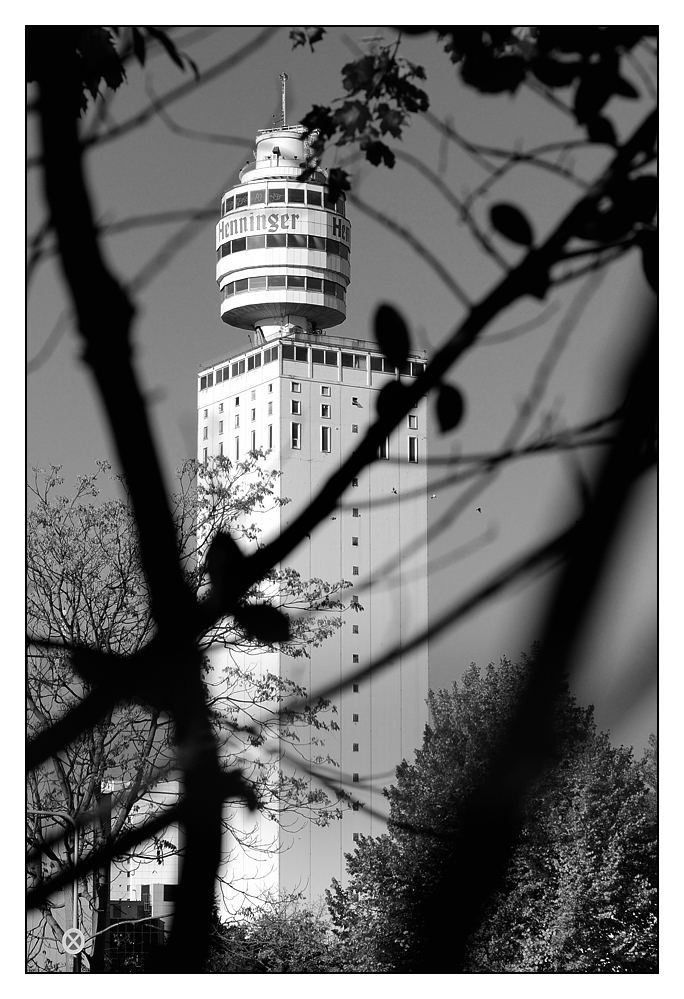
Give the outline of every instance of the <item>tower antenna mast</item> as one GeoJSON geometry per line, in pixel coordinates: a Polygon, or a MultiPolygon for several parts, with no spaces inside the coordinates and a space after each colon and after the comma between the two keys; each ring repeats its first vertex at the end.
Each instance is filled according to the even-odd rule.
{"type": "Polygon", "coordinates": [[[287,127],[286,118],[286,82],[288,78],[287,74],[283,72],[280,74],[281,86],[281,101],[282,123],[282,127],[287,127]]]}

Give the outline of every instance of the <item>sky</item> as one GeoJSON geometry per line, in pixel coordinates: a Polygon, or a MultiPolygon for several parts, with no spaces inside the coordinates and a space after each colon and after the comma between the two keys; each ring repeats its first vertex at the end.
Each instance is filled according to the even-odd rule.
{"type": "MultiPolygon", "coordinates": [[[[390,29],[369,26],[331,28],[314,52],[293,46],[284,27],[237,67],[167,107],[174,124],[204,135],[236,137],[235,145],[177,134],[159,118],[88,154],[88,178],[98,218],[111,222],[183,208],[215,207],[215,217],[197,226],[192,238],[136,297],[135,354],[169,484],[183,459],[195,455],[196,371],[205,362],[246,342],[246,333],[221,323],[215,273],[214,228],[222,192],[232,186],[242,164],[251,156],[256,129],[270,127],[279,111],[279,73],[288,73],[288,122],[296,122],[315,104],[326,104],[341,94],[340,69],[376,36],[394,40],[390,29]]],[[[429,429],[429,453],[433,458],[499,449],[529,389],[537,368],[571,308],[584,310],[565,345],[525,439],[530,439],[549,412],[568,427],[606,412],[650,295],[634,253],[613,266],[597,284],[569,285],[543,304],[527,299],[496,320],[485,336],[493,336],[552,310],[549,320],[521,336],[473,349],[448,377],[466,396],[466,420],[456,431],[441,436],[434,420],[429,429]]],[[[595,703],[597,725],[640,753],[655,725],[655,602],[656,596],[655,479],[651,474],[637,492],[589,633],[583,638],[580,664],[571,686],[581,704],[595,703]]],[[[431,469],[430,611],[436,615],[490,577],[495,570],[557,530],[578,508],[578,468],[591,469],[595,456],[526,458],[506,468],[439,534],[436,527],[460,494],[439,484],[440,466],[431,469]],[[463,549],[473,551],[454,561],[446,556],[463,549]]],[[[93,469],[95,459],[117,460],[73,330],[69,327],[50,353],[41,354],[66,303],[58,270],[53,259],[39,267],[30,287],[27,310],[27,356],[44,358],[27,379],[27,464],[61,465],[67,483],[93,469]]],[[[407,320],[417,346],[434,351],[463,316],[463,308],[428,265],[408,246],[350,204],[352,269],[346,321],[338,333],[371,339],[373,312],[382,301],[394,303],[407,320]]],[[[472,141],[509,148],[579,137],[570,120],[524,88],[517,96],[486,97],[465,88],[433,36],[402,41],[403,56],[425,67],[432,111],[472,141]]],[[[498,276],[494,264],[480,253],[454,211],[411,164],[400,160],[393,169],[353,166],[353,192],[415,234],[443,261],[472,299],[482,297],[498,276]]],[[[551,582],[546,578],[488,604],[430,647],[431,683],[438,688],[450,685],[473,660],[483,667],[505,655],[514,659],[537,638],[551,582]]],[[[552,174],[529,168],[512,171],[482,204],[479,219],[495,201],[510,201],[523,208],[542,237],[576,197],[576,189],[552,174]]],[[[481,168],[422,119],[414,119],[400,147],[435,170],[459,197],[485,178],[481,168]]],[[[113,121],[123,122],[149,103],[150,93],[165,94],[188,79],[167,58],[156,55],[142,72],[136,64],[110,104],[113,121]]],[[[122,282],[133,280],[179,226],[137,227],[106,241],[107,259],[122,282]]],[[[182,28],[173,35],[203,72],[256,37],[264,28],[231,27],[214,30],[182,28]]],[[[644,105],[616,100],[607,110],[624,136],[644,114],[644,105]]],[[[34,171],[27,183],[29,234],[43,219],[44,207],[34,171]]],[[[593,153],[586,161],[577,156],[577,172],[589,179],[603,161],[593,153]]],[[[501,241],[501,252],[513,263],[519,251],[501,241]]],[[[328,166],[348,156],[343,152],[326,160],[328,166]]]]}

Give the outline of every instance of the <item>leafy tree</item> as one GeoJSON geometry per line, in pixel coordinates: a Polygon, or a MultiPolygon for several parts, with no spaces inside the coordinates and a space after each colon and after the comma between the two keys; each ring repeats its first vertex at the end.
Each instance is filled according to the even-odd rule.
{"type": "MultiPolygon", "coordinates": [[[[94,474],[80,477],[72,495],[63,494],[59,469],[34,470],[27,539],[28,617],[31,640],[27,683],[28,729],[32,734],[84,701],[91,687],[74,668],[70,653],[78,646],[132,656],[150,640],[154,627],[146,578],[141,566],[134,516],[126,499],[98,501],[98,493],[110,466],[102,461],[94,474]]],[[[70,868],[74,853],[50,845],[50,831],[69,821],[45,813],[63,813],[74,818],[100,811],[99,820],[81,836],[77,860],[83,860],[106,839],[112,845],[124,837],[141,817],[155,813],[148,794],[160,782],[174,777],[178,765],[169,715],[139,698],[112,708],[88,734],[71,742],[29,775],[28,847],[31,852],[31,880],[39,883],[45,874],[70,868]]],[[[225,744],[225,769],[239,768],[244,778],[244,800],[278,820],[295,810],[323,824],[339,814],[339,803],[279,769],[277,752],[254,759],[254,746],[287,744],[294,754],[301,748],[299,731],[303,723],[322,733],[335,721],[325,714],[329,704],[322,700],[306,711],[278,717],[284,699],[307,694],[285,678],[261,670],[244,669],[235,660],[221,675],[206,673],[208,700],[217,734],[225,744]]],[[[190,460],[179,470],[173,510],[187,584],[199,597],[206,588],[208,571],[200,548],[222,529],[246,545],[259,543],[258,513],[284,501],[273,494],[277,473],[264,471],[262,452],[253,452],[237,466],[222,458],[202,467],[190,460]]],[[[271,604],[293,615],[289,638],[280,645],[291,657],[306,655],[309,644],[318,645],[340,626],[345,583],[328,584],[318,579],[306,581],[291,569],[273,570],[247,597],[262,603],[265,583],[271,604]]],[[[235,618],[217,622],[201,639],[202,650],[218,645],[257,657],[273,648],[251,636],[235,618]]],[[[159,863],[178,847],[161,833],[127,851],[128,859],[159,863]]],[[[66,927],[48,902],[31,946],[33,954],[48,927],[58,939],[66,927]]],[[[92,903],[95,933],[99,889],[107,874],[100,870],[81,901],[87,911],[92,903]]],[[[231,824],[230,830],[240,849],[249,846],[249,837],[231,824]]]]}
{"type": "MultiPolygon", "coordinates": [[[[656,823],[644,762],[636,763],[629,749],[612,747],[606,734],[596,731],[591,709],[579,708],[566,687],[554,706],[558,749],[525,801],[523,827],[502,887],[492,900],[468,948],[465,972],[601,973],[654,973],[657,968],[656,933],[656,823]]],[[[337,933],[352,955],[364,939],[365,953],[359,970],[404,971],[416,970],[431,925],[422,903],[432,884],[438,882],[466,814],[465,805],[474,785],[480,784],[501,728],[505,728],[535,658],[524,656],[516,664],[506,659],[482,672],[473,664],[452,690],[429,694],[430,722],[414,764],[404,761],[396,771],[396,784],[385,792],[391,807],[389,834],[377,839],[363,838],[354,854],[346,856],[350,884],[344,889],[335,880],[327,900],[337,933]]]]}
{"type": "Polygon", "coordinates": [[[347,970],[342,959],[339,943],[322,908],[309,908],[294,897],[266,900],[262,907],[244,910],[239,921],[222,922],[215,921],[211,955],[205,970],[210,973],[233,974],[313,974],[338,973],[347,970]]]}

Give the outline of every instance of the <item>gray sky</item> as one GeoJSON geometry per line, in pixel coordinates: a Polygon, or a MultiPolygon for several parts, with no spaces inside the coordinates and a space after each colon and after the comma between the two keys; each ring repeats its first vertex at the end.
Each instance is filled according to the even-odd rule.
{"type": "MultiPolygon", "coordinates": [[[[220,195],[249,156],[257,128],[269,127],[279,108],[279,72],[288,72],[288,121],[297,122],[314,103],[325,104],[341,93],[340,67],[353,57],[351,46],[387,30],[367,27],[332,29],[315,51],[293,49],[284,28],[246,62],[167,108],[172,120],[189,130],[244,138],[245,147],[198,141],[173,133],[159,118],[88,155],[89,180],[99,218],[111,222],[149,213],[213,205],[218,220],[220,195]]],[[[565,425],[598,416],[610,408],[611,384],[629,354],[637,317],[648,294],[636,254],[631,254],[610,270],[597,287],[568,286],[550,300],[559,307],[546,324],[511,341],[475,348],[449,377],[466,394],[467,416],[459,430],[443,436],[431,427],[430,455],[498,449],[506,436],[540,362],[578,292],[585,309],[561,355],[526,437],[536,432],[544,413],[554,412],[565,425]]],[[[221,323],[215,275],[214,218],[198,227],[194,237],[137,297],[136,351],[141,379],[147,391],[167,476],[195,451],[196,371],[200,364],[247,341],[245,333],[221,323]]],[[[639,752],[655,725],[655,688],[638,686],[643,664],[655,667],[655,550],[654,483],[652,475],[639,492],[601,607],[600,622],[586,639],[574,689],[581,703],[595,702],[598,726],[610,729],[614,743],[633,743],[639,752]]],[[[503,471],[431,545],[431,612],[439,613],[507,561],[551,533],[578,508],[577,467],[589,468],[592,457],[523,459],[503,471]],[[455,563],[445,559],[447,553],[477,541],[487,531],[492,539],[455,563]]],[[[369,338],[374,310],[381,301],[393,302],[410,322],[418,347],[435,348],[464,314],[460,303],[413,250],[349,205],[353,233],[348,318],[339,333],[369,338]]],[[[68,483],[93,468],[94,459],[115,457],[72,329],[28,381],[28,464],[61,464],[68,483]]],[[[449,114],[459,132],[474,141],[510,148],[579,137],[570,120],[526,89],[517,96],[484,97],[464,88],[440,46],[432,37],[405,40],[403,55],[425,66],[432,111],[441,118],[449,114]]],[[[355,170],[354,192],[420,237],[476,301],[496,279],[497,269],[477,249],[454,211],[411,165],[399,161],[393,170],[362,166],[355,170]]],[[[505,654],[513,659],[535,639],[548,579],[488,605],[430,649],[433,685],[446,687],[472,660],[483,666],[505,654]]],[[[523,168],[510,173],[484,204],[510,200],[524,209],[541,237],[575,198],[577,190],[550,173],[523,168]]],[[[430,165],[459,197],[485,178],[483,171],[421,119],[406,130],[403,149],[430,165]]],[[[28,358],[38,354],[65,304],[59,275],[52,261],[38,268],[28,302],[28,358]]],[[[147,104],[145,82],[161,95],[188,79],[164,57],[150,59],[145,74],[135,65],[111,105],[114,120],[123,121],[147,104]]],[[[109,261],[123,281],[132,280],[178,227],[157,225],[114,236],[106,243],[109,261]]],[[[257,35],[261,28],[223,28],[186,46],[203,71],[257,35]]],[[[487,336],[540,315],[550,304],[526,300],[497,320],[487,336]]],[[[616,100],[607,110],[624,136],[644,114],[643,104],[616,100]]],[[[460,494],[435,484],[429,512],[434,526],[460,494]]],[[[33,174],[28,181],[29,233],[44,216],[33,174]]],[[[602,161],[594,152],[586,162],[577,155],[577,172],[589,179],[602,161]]],[[[509,261],[518,259],[514,246],[500,242],[509,261]]]]}

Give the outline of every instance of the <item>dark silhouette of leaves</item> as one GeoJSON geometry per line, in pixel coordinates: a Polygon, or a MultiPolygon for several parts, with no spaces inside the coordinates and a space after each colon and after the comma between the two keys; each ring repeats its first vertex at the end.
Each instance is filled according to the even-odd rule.
{"type": "Polygon", "coordinates": [[[586,123],[588,136],[593,142],[600,143],[605,143],[614,146],[617,142],[616,134],[613,126],[610,120],[604,116],[597,116],[586,123]]]}
{"type": "Polygon", "coordinates": [[[538,80],[545,85],[553,88],[569,86],[580,73],[582,65],[580,61],[562,62],[546,57],[541,57],[531,61],[531,69],[538,80]]]}
{"type": "Polygon", "coordinates": [[[234,616],[238,624],[252,637],[261,642],[268,644],[286,641],[290,638],[290,626],[289,617],[274,607],[267,604],[259,605],[244,605],[235,610],[234,616]]]}
{"type": "Polygon", "coordinates": [[[528,246],[532,245],[534,238],[531,226],[525,215],[515,206],[507,203],[500,203],[493,206],[490,211],[490,220],[493,228],[506,238],[517,244],[528,246]]]}
{"type": "Polygon", "coordinates": [[[465,407],[464,399],[459,389],[454,386],[444,384],[440,387],[436,405],[436,412],[440,429],[444,433],[457,427],[462,420],[465,407]]]}
{"type": "Polygon", "coordinates": [[[464,82],[483,93],[515,92],[526,76],[526,64],[520,56],[503,56],[497,57],[492,54],[486,54],[481,56],[466,56],[461,70],[461,75],[464,82]]]}
{"type": "Polygon", "coordinates": [[[654,292],[658,293],[658,256],[659,254],[657,233],[653,231],[643,230],[637,234],[636,240],[642,251],[642,265],[645,277],[648,283],[654,292]]]}
{"type": "Polygon", "coordinates": [[[404,320],[394,307],[384,303],[377,309],[374,322],[374,331],[376,340],[388,360],[393,363],[396,367],[400,367],[405,363],[410,346],[410,341],[408,329],[404,320]]]}
{"type": "Polygon", "coordinates": [[[629,184],[627,193],[631,206],[632,216],[635,221],[648,223],[652,221],[656,213],[658,205],[658,181],[654,175],[644,175],[637,178],[629,184]]]}
{"type": "Polygon", "coordinates": [[[406,391],[406,387],[400,381],[390,381],[383,387],[378,396],[377,403],[377,407],[378,415],[381,416],[392,411],[395,406],[406,391]]]}
{"type": "Polygon", "coordinates": [[[351,189],[350,181],[348,172],[341,168],[331,168],[328,172],[328,190],[331,201],[336,201],[340,194],[351,189]]]}
{"type": "Polygon", "coordinates": [[[320,26],[305,26],[291,29],[289,36],[293,43],[293,50],[299,46],[304,46],[308,44],[312,52],[314,51],[314,45],[322,40],[323,36],[326,32],[324,28],[320,26]]]}

